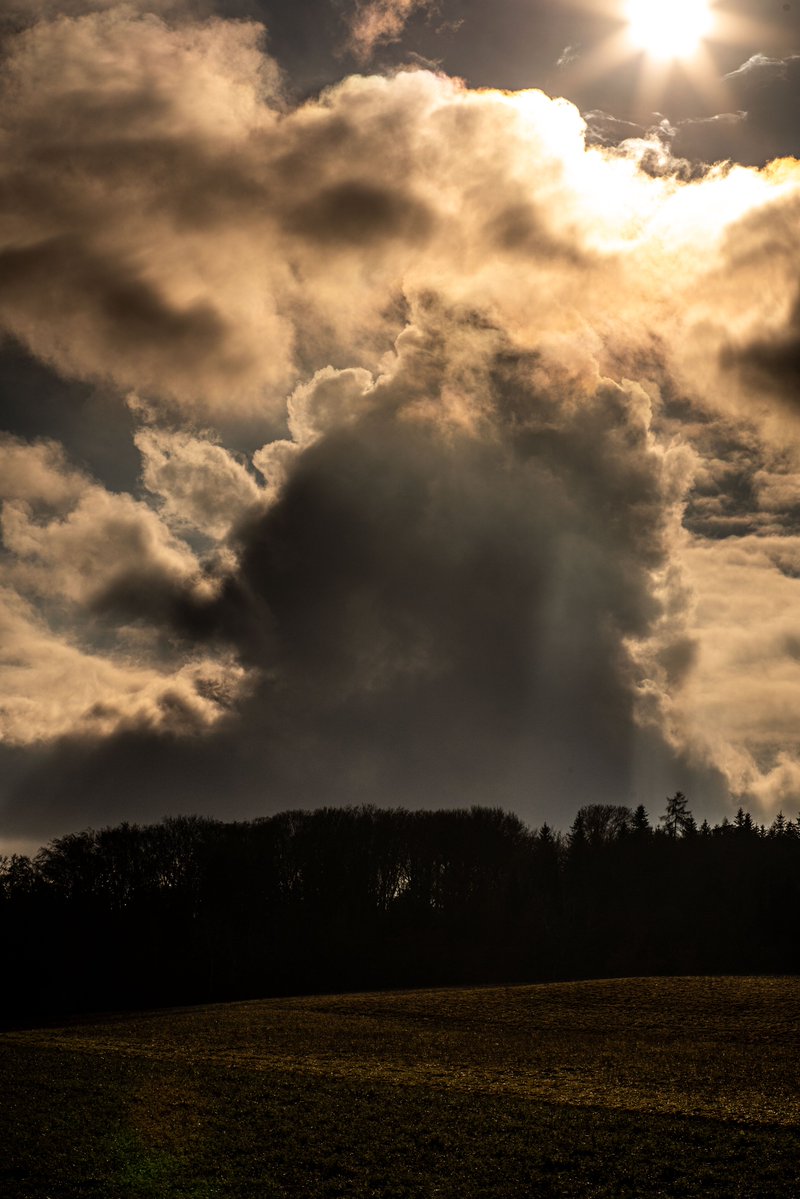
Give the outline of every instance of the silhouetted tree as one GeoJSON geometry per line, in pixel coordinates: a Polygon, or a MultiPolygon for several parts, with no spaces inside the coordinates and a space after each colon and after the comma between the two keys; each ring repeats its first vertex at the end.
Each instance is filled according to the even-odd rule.
{"type": "Polygon", "coordinates": [[[744,836],[753,836],[756,832],[750,812],[745,812],[743,808],[739,807],[735,818],[734,825],[737,834],[744,836]]]}
{"type": "Polygon", "coordinates": [[[800,838],[797,823],[779,815],[765,832],[743,808],[734,819],[697,829],[683,793],[670,797],[658,836],[652,831],[644,806],[583,805],[565,838],[546,824],[533,833],[514,815],[486,806],[446,811],[328,807],[230,823],[195,817],[174,817],[153,825],[127,824],[61,836],[34,857],[0,857],[0,954],[6,967],[0,1003],[8,1018],[38,1019],[53,1012],[232,998],[291,992],[648,973],[795,972],[800,966],[795,914],[800,908],[800,838]]]}
{"type": "Polygon", "coordinates": [[[779,811],[772,824],[769,831],[770,835],[781,838],[786,835],[786,821],[781,810],[779,811]]]}
{"type": "Polygon", "coordinates": [[[633,827],[633,814],[628,806],[608,804],[590,804],[581,808],[576,819],[581,818],[582,825],[587,841],[591,844],[601,844],[613,841],[626,834],[633,827]]]}
{"type": "Polygon", "coordinates": [[[678,791],[675,795],[667,799],[667,809],[660,819],[668,836],[675,838],[683,835],[694,827],[694,819],[688,808],[688,801],[683,792],[678,791]]]}
{"type": "Polygon", "coordinates": [[[652,831],[649,820],[648,814],[643,804],[639,804],[634,811],[630,823],[631,830],[637,837],[643,837],[647,835],[652,831]]]}

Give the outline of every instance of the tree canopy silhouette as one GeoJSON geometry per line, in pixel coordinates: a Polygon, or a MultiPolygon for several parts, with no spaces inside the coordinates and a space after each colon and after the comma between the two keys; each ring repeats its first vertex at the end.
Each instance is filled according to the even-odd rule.
{"type": "Polygon", "coordinates": [[[0,859],[0,947],[6,967],[2,1003],[6,1019],[35,1019],[57,1012],[211,1000],[296,992],[664,973],[795,972],[800,964],[795,914],[800,904],[800,825],[780,814],[767,829],[741,809],[735,820],[697,827],[684,794],[676,792],[654,828],[644,807],[585,804],[565,836],[548,826],[529,830],[517,816],[495,808],[424,811],[359,807],[288,811],[247,822],[227,822],[192,816],[78,832],[56,839],[31,859],[17,855],[0,859]]]}

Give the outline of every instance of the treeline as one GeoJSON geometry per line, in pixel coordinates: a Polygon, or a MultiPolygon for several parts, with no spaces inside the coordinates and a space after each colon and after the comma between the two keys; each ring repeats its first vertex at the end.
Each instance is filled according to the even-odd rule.
{"type": "Polygon", "coordinates": [[[1,1007],[6,1021],[81,1011],[319,991],[668,973],[794,973],[800,969],[800,822],[779,817],[766,829],[741,810],[734,821],[698,828],[680,792],[653,828],[644,808],[592,804],[580,809],[567,835],[527,827],[515,816],[497,809],[414,811],[370,807],[292,811],[249,822],[228,823],[199,817],[169,818],[153,826],[123,825],[62,836],[32,858],[0,858],[0,950],[4,967],[1,1007]]]}

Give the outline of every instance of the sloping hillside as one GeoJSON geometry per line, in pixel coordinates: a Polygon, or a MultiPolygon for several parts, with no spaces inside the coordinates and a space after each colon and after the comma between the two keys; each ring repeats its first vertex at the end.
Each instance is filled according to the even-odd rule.
{"type": "Polygon", "coordinates": [[[800,1091],[800,979],[699,978],[620,980],[519,987],[403,992],[272,1000],[148,1013],[0,1035],[2,1143],[0,1190],[8,1198],[97,1196],[379,1196],[796,1196],[800,1188],[800,1091]]]}

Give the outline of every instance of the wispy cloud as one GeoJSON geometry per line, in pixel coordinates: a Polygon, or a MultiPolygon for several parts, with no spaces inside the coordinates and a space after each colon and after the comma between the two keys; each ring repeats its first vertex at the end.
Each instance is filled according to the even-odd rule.
{"type": "Polygon", "coordinates": [[[378,47],[399,40],[409,20],[415,13],[433,8],[435,0],[356,0],[355,7],[349,18],[349,47],[360,62],[367,62],[378,47]]]}

